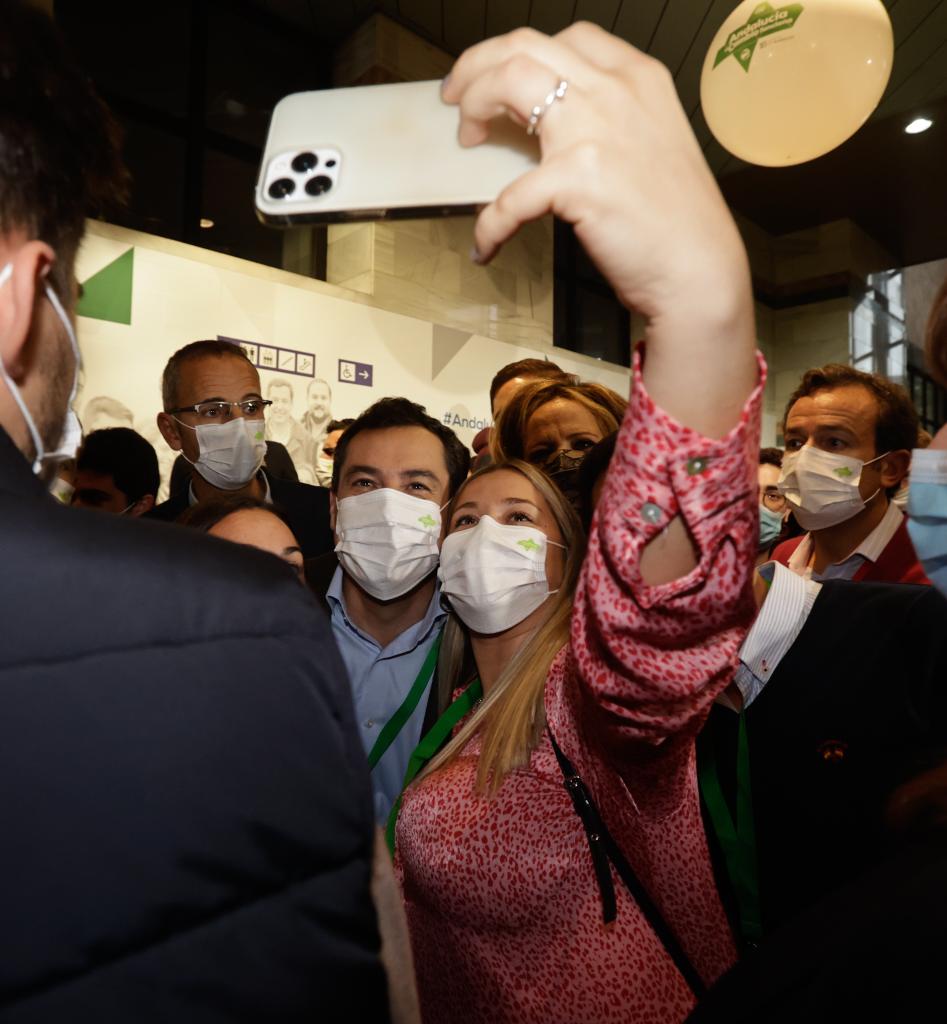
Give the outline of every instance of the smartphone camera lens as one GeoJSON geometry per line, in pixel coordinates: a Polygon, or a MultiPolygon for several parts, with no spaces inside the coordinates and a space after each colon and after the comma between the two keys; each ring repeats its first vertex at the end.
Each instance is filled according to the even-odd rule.
{"type": "Polygon", "coordinates": [[[279,178],[272,182],[268,190],[270,197],[276,199],[284,198],[292,194],[295,189],[295,182],[289,178],[279,178]]]}
{"type": "Polygon", "coordinates": [[[325,162],[325,165],[328,169],[336,166],[336,159],[330,159],[325,162]]]}
{"type": "Polygon", "coordinates": [[[317,196],[322,194],[329,190],[332,186],[332,181],[327,175],[318,175],[306,181],[305,190],[310,196],[317,196]]]}
{"type": "Polygon", "coordinates": [[[304,152],[295,156],[291,165],[293,171],[297,173],[305,173],[314,169],[318,164],[318,159],[315,153],[309,152],[304,152]]]}

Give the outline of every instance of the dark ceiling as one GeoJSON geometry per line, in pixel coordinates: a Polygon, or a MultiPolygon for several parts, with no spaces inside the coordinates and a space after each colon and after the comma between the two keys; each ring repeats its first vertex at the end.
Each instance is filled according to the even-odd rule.
{"type": "Polygon", "coordinates": [[[160,4],[131,4],[114,0],[54,0],[56,20],[126,127],[128,160],[135,180],[131,208],[113,219],[130,226],[276,265],[280,264],[281,236],[255,222],[250,197],[271,108],[286,92],[330,86],[332,50],[369,15],[380,10],[452,54],[485,37],[526,23],[551,33],[582,17],[595,21],[663,60],[673,70],[681,99],[731,206],[771,232],[783,233],[848,216],[890,250],[901,265],[947,256],[947,195],[941,170],[947,163],[947,0],[885,0],[895,32],[896,52],[892,78],[876,116],[840,149],[808,164],[786,169],[752,168],[729,156],[710,135],[699,108],[698,85],[702,55],[735,0],[258,0],[165,0],[160,4]],[[936,121],[928,133],[911,137],[902,132],[907,119],[922,110],[936,121]],[[210,217],[216,226],[202,232],[199,218],[210,217]]]}

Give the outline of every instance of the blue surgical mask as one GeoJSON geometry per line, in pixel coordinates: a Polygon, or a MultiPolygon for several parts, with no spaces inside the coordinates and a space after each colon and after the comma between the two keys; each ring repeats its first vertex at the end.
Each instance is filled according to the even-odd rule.
{"type": "Polygon", "coordinates": [[[759,505],[760,514],[759,525],[759,551],[767,550],[775,541],[781,532],[783,523],[783,514],[772,511],[764,505],[759,505]]]}
{"type": "Polygon", "coordinates": [[[914,450],[911,465],[908,510],[908,530],[919,560],[926,574],[936,588],[947,597],[947,449],[914,450]]]}

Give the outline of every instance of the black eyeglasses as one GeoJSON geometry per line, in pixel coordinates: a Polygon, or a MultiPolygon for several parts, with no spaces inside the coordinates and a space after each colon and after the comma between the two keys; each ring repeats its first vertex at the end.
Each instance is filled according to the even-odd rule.
{"type": "Polygon", "coordinates": [[[193,412],[205,419],[214,420],[233,415],[234,408],[239,408],[245,417],[254,418],[261,415],[268,406],[272,405],[272,401],[260,398],[234,402],[220,401],[211,401],[201,402],[194,405],[169,410],[169,414],[177,414],[187,412],[193,412]]]}
{"type": "Polygon", "coordinates": [[[785,496],[777,490],[772,488],[766,488],[762,494],[761,503],[774,512],[780,512],[785,510],[787,503],[785,496]]]}

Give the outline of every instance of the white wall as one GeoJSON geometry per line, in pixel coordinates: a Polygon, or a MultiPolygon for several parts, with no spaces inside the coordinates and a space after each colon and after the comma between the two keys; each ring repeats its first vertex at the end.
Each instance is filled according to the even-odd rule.
{"type": "MultiPolygon", "coordinates": [[[[172,457],[157,432],[155,417],[160,408],[160,377],[168,357],[187,342],[219,335],[313,356],[314,376],[328,380],[332,390],[332,413],[335,418],[355,416],[381,396],[403,395],[426,406],[431,414],[452,425],[461,439],[469,445],[480,426],[490,423],[488,388],[494,372],[508,362],[527,357],[549,357],[565,369],[628,394],[629,373],[626,369],[554,348],[529,348],[455,330],[371,306],[356,292],[216,253],[92,221],[76,267],[82,282],[134,247],[134,268],[131,325],[80,317],[77,329],[85,367],[76,409],[86,430],[116,423],[88,422],[88,402],[99,396],[113,397],[133,412],[134,426],[154,443],[166,473],[172,457]],[[373,382],[370,388],[339,380],[339,359],[359,361],[373,366],[373,382]]],[[[264,395],[269,381],[279,376],[294,383],[294,416],[300,420],[305,410],[308,375],[260,370],[264,395]]]]}

